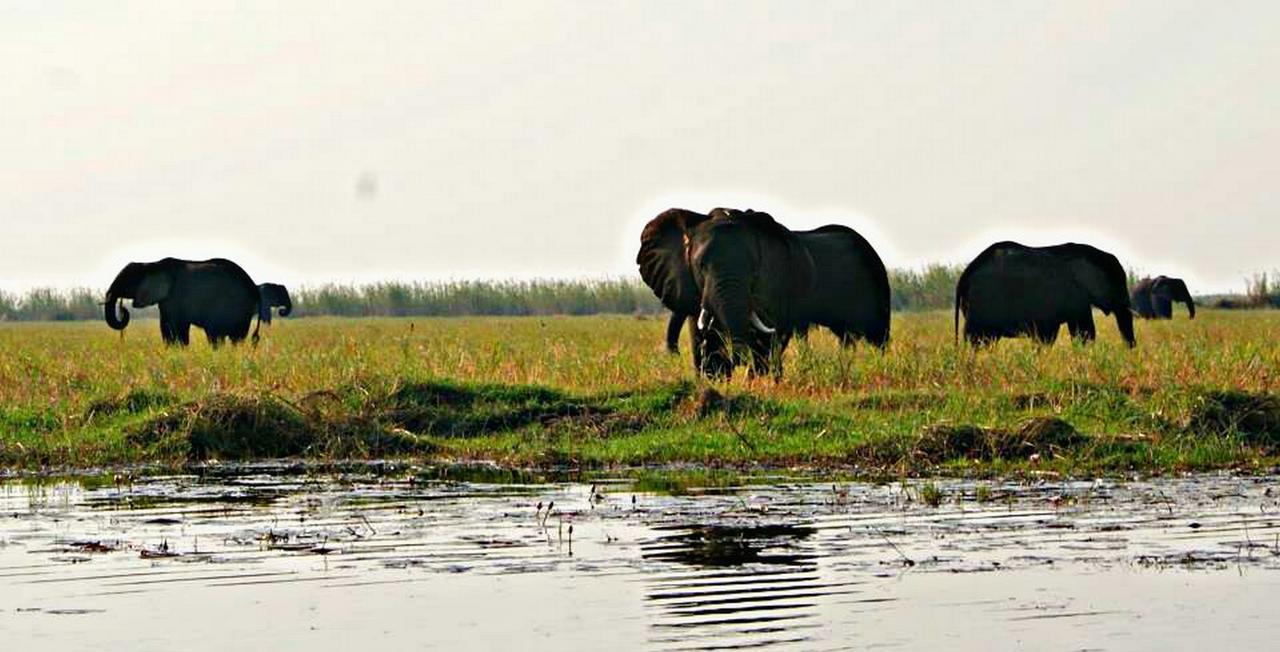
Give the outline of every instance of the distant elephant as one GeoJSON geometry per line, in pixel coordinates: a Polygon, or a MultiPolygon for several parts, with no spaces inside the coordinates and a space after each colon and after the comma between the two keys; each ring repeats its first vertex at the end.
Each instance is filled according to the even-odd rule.
{"type": "MultiPolygon", "coordinates": [[[[106,294],[104,311],[107,324],[113,329],[122,331],[130,322],[130,314],[120,303],[120,299],[131,299],[134,309],[158,304],[162,338],[166,343],[188,345],[190,326],[195,325],[204,330],[211,345],[219,346],[226,338],[237,344],[248,336],[253,319],[259,310],[260,294],[258,287],[240,266],[226,259],[195,261],[166,258],[158,261],[145,263],[135,262],[127,264],[113,281],[106,294]]],[[[253,332],[254,343],[259,338],[256,327],[253,332]]]]}
{"type": "Polygon", "coordinates": [[[683,321],[690,320],[695,369],[712,376],[729,376],[735,363],[726,347],[732,340],[739,355],[750,352],[753,373],[781,373],[780,354],[793,334],[804,334],[813,324],[828,327],[847,345],[859,337],[882,347],[889,338],[889,290],[886,269],[872,247],[852,229],[833,225],[806,232],[791,232],[766,213],[715,208],[709,216],[681,209],[671,209],[659,215],[645,227],[637,260],[643,279],[673,314],[667,328],[667,346],[674,351],[683,321]]]}
{"type": "Polygon", "coordinates": [[[272,320],[272,308],[278,307],[278,315],[282,317],[290,316],[292,309],[292,302],[287,290],[284,285],[273,283],[263,283],[258,285],[261,298],[259,309],[259,317],[260,323],[270,324],[272,320]]]}
{"type": "Polygon", "coordinates": [[[1195,318],[1195,304],[1184,281],[1180,279],[1163,276],[1152,278],[1146,278],[1138,282],[1132,289],[1131,298],[1134,311],[1141,317],[1148,319],[1172,319],[1172,302],[1183,302],[1187,307],[1191,319],[1195,318]]]}
{"type": "Polygon", "coordinates": [[[960,314],[965,314],[965,339],[975,345],[990,342],[1002,337],[1030,336],[1046,344],[1053,343],[1062,324],[1066,323],[1072,336],[1087,342],[1097,337],[1091,308],[1097,307],[1105,314],[1113,313],[1121,335],[1131,348],[1136,344],[1125,271],[1115,256],[1091,246],[1073,243],[1044,247],[1031,247],[1007,240],[988,247],[967,266],[957,283],[955,301],[955,327],[958,338],[960,314]]]}

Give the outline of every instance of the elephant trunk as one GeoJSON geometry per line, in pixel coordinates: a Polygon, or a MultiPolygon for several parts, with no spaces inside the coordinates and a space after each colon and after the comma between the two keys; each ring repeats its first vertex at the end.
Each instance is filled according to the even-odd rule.
{"type": "Polygon", "coordinates": [[[282,298],[282,303],[277,313],[280,317],[286,317],[290,315],[292,311],[292,304],[291,297],[285,292],[282,298]]]}
{"type": "Polygon", "coordinates": [[[104,304],[104,315],[106,323],[113,329],[120,331],[126,328],[130,321],[130,312],[120,304],[120,297],[108,290],[104,304]]]}
{"type": "Polygon", "coordinates": [[[1124,306],[1114,311],[1116,322],[1119,330],[1127,345],[1132,348],[1136,346],[1136,339],[1134,331],[1134,321],[1133,312],[1128,306],[1124,306]]]}
{"type": "Polygon", "coordinates": [[[704,309],[708,310],[707,318],[718,321],[722,320],[722,328],[733,342],[733,346],[741,351],[749,350],[750,345],[755,339],[755,328],[752,323],[751,316],[753,312],[747,290],[747,284],[742,282],[719,280],[709,287],[703,301],[704,309]]]}
{"type": "Polygon", "coordinates": [[[1175,299],[1184,303],[1187,307],[1190,319],[1194,319],[1196,314],[1195,301],[1191,296],[1185,282],[1179,281],[1175,288],[1175,299]]]}

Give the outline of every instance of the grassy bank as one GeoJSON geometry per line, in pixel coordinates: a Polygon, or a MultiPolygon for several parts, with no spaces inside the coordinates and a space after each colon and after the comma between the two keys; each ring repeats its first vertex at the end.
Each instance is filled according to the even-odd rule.
{"type": "Polygon", "coordinates": [[[1035,469],[1074,473],[1267,467],[1276,463],[1280,441],[1280,313],[1205,311],[1195,322],[1139,323],[1139,348],[1129,352],[1100,318],[1101,341],[1087,348],[1063,341],[1049,350],[1015,340],[976,353],[954,345],[948,312],[895,315],[894,340],[885,355],[862,348],[841,351],[825,333],[790,350],[784,382],[742,379],[709,385],[694,378],[687,361],[661,352],[664,319],[613,316],[524,318],[343,319],[284,320],[265,331],[260,347],[212,351],[202,342],[184,351],[161,346],[155,322],[137,321],[122,339],[100,323],[0,324],[0,465],[22,468],[149,462],[171,463],[290,456],[325,459],[407,456],[438,459],[488,459],[511,465],[611,466],[686,462],[710,465],[798,465],[851,467],[870,474],[997,473],[1035,469]]]}

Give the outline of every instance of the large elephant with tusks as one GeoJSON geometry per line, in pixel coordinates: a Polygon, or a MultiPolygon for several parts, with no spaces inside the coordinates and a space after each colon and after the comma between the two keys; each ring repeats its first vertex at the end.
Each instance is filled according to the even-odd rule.
{"type": "Polygon", "coordinates": [[[694,363],[696,370],[712,376],[730,375],[738,357],[750,356],[752,373],[781,372],[781,353],[792,335],[803,335],[815,324],[830,329],[845,345],[861,339],[882,347],[888,342],[890,301],[887,274],[882,261],[867,241],[847,226],[830,225],[811,231],[792,232],[765,213],[719,208],[706,215],[682,209],[664,211],[645,226],[637,259],[642,278],[672,313],[667,330],[667,347],[676,352],[679,334],[686,321],[690,323],[694,363]]]}
{"type": "MultiPolygon", "coordinates": [[[[112,282],[106,294],[104,310],[105,321],[113,329],[123,331],[130,323],[130,312],[120,304],[122,299],[131,299],[134,309],[157,305],[159,310],[161,335],[166,344],[189,345],[192,324],[204,330],[211,345],[218,346],[228,339],[233,343],[239,343],[247,337],[260,305],[260,291],[248,274],[236,263],[222,258],[199,261],[166,258],[155,262],[133,262],[125,266],[112,282]]],[[[257,341],[259,332],[254,328],[253,339],[257,341]]]]}
{"type": "Polygon", "coordinates": [[[976,257],[964,270],[956,286],[955,303],[955,326],[958,337],[960,316],[965,316],[964,333],[967,341],[977,346],[1004,337],[1030,336],[1045,344],[1054,343],[1062,324],[1066,324],[1072,336],[1088,343],[1097,337],[1092,310],[1097,307],[1105,314],[1113,314],[1122,337],[1131,348],[1136,343],[1126,273],[1115,255],[1088,245],[1072,243],[1043,247],[1033,247],[1006,241],[993,244],[976,257]]]}

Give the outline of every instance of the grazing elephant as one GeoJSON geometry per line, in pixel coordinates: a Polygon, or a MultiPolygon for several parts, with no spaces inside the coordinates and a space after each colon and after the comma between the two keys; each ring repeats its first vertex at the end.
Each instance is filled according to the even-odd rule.
{"type": "Polygon", "coordinates": [[[1184,281],[1180,279],[1163,276],[1152,278],[1146,278],[1138,282],[1132,289],[1131,298],[1134,311],[1141,317],[1147,319],[1172,319],[1173,301],[1183,302],[1187,307],[1191,319],[1195,318],[1195,304],[1184,281]]]}
{"type": "Polygon", "coordinates": [[[292,309],[292,302],[287,290],[284,285],[273,283],[264,283],[258,285],[261,298],[259,309],[259,319],[260,323],[272,324],[272,308],[278,307],[278,315],[282,317],[290,316],[292,309]]]}
{"type": "Polygon", "coordinates": [[[780,354],[793,334],[804,334],[813,325],[826,326],[847,345],[859,337],[882,347],[889,338],[889,288],[885,267],[868,242],[849,228],[833,225],[806,232],[791,232],[764,213],[717,208],[708,215],[673,208],[659,215],[645,227],[637,260],[643,279],[673,314],[667,328],[667,346],[674,351],[683,322],[691,321],[695,369],[712,376],[729,376],[735,363],[726,346],[732,340],[739,355],[750,352],[753,373],[781,373],[780,354]]]}
{"type": "Polygon", "coordinates": [[[1097,337],[1091,308],[1097,307],[1105,314],[1113,313],[1121,334],[1130,347],[1136,344],[1125,271],[1114,255],[1087,245],[1071,243],[1046,247],[1031,247],[1008,241],[991,245],[966,267],[956,286],[955,327],[958,338],[960,314],[965,314],[965,337],[973,345],[988,343],[1002,337],[1031,336],[1046,344],[1055,342],[1061,324],[1066,323],[1072,336],[1087,342],[1097,337]]]}
{"type": "MultiPolygon", "coordinates": [[[[204,329],[211,345],[218,346],[227,338],[235,344],[245,339],[260,305],[260,293],[258,287],[240,266],[226,259],[195,261],[166,258],[158,261],[146,263],[133,262],[125,266],[112,282],[106,294],[104,313],[106,322],[113,329],[123,331],[130,321],[130,314],[120,303],[121,299],[131,299],[135,309],[158,304],[162,339],[169,344],[189,345],[189,331],[192,324],[204,329]]],[[[253,332],[254,343],[259,338],[256,327],[253,332]]]]}

